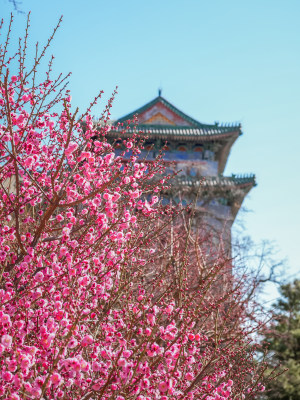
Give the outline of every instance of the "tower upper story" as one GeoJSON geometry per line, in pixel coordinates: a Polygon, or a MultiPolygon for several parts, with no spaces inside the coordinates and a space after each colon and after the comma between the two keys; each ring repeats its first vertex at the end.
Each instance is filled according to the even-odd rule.
{"type": "MultiPolygon", "coordinates": [[[[161,96],[159,96],[142,107],[116,121],[122,123],[137,117],[137,129],[142,131],[149,137],[145,147],[149,148],[152,144],[160,146],[166,143],[165,160],[179,161],[187,161],[185,162],[197,161],[202,176],[216,176],[223,173],[231,147],[235,141],[242,133],[240,124],[219,125],[218,123],[212,124],[204,124],[190,117],[181,111],[161,96]],[[201,169],[200,165],[210,167],[201,169]]],[[[136,128],[132,124],[132,131],[136,128]]]]}
{"type": "Polygon", "coordinates": [[[173,197],[180,195],[181,200],[185,197],[187,202],[192,201],[196,193],[202,192],[199,209],[204,202],[203,198],[207,197],[206,206],[206,211],[217,206],[216,213],[230,219],[232,224],[245,196],[255,184],[255,175],[223,177],[223,174],[232,145],[242,133],[241,124],[204,124],[182,112],[163,97],[159,91],[159,96],[140,108],[115,121],[109,134],[110,138],[118,138],[125,125],[128,137],[135,133],[139,133],[145,136],[145,145],[141,157],[150,161],[155,158],[160,150],[164,147],[164,161],[167,167],[166,172],[171,172],[175,170],[178,174],[173,183],[173,197]]]}

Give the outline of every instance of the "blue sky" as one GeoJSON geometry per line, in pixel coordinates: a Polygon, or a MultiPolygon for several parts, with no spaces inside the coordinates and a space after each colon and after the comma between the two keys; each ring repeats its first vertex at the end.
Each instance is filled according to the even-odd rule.
{"type": "MultiPolygon", "coordinates": [[[[74,103],[83,110],[100,89],[104,90],[107,98],[117,84],[120,90],[112,110],[112,117],[117,118],[143,105],[157,95],[158,87],[162,87],[164,97],[183,111],[200,121],[209,123],[238,121],[242,123],[244,133],[233,146],[225,174],[254,172],[257,177],[258,187],[254,188],[244,203],[245,208],[252,211],[241,216],[244,222],[245,230],[255,241],[265,239],[274,240],[280,250],[278,257],[287,257],[286,277],[300,272],[299,245],[300,214],[299,210],[300,134],[300,0],[253,0],[249,1],[231,0],[153,0],[149,1],[133,0],[88,1],[68,0],[24,0],[21,7],[24,12],[32,11],[31,42],[45,42],[60,15],[64,16],[62,26],[55,39],[51,51],[56,57],[55,72],[72,72],[70,86],[74,103]]],[[[19,13],[15,18],[14,37],[21,36],[25,25],[25,16],[19,13]]],[[[13,6],[7,0],[0,0],[1,14],[7,22],[13,6]]],[[[95,115],[100,113],[104,102],[93,111],[95,115]]]]}

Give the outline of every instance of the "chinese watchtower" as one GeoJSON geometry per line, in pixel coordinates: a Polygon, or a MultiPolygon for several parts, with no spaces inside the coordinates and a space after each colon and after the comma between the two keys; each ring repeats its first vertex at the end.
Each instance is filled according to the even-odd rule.
{"type": "Polygon", "coordinates": [[[164,160],[167,166],[166,170],[167,174],[175,170],[178,174],[172,181],[170,192],[165,194],[167,198],[171,197],[173,203],[180,202],[184,204],[195,203],[195,224],[205,224],[215,230],[230,250],[231,239],[231,227],[245,197],[250,190],[255,184],[255,175],[240,176],[234,175],[228,177],[223,174],[231,148],[235,141],[242,133],[240,124],[204,124],[192,118],[181,111],[164,98],[159,90],[159,96],[142,107],[116,121],[109,135],[117,138],[118,132],[117,123],[122,123],[137,117],[137,124],[129,128],[128,135],[141,131],[148,137],[145,143],[144,155],[148,160],[156,157],[160,149],[164,146],[164,160]]]}

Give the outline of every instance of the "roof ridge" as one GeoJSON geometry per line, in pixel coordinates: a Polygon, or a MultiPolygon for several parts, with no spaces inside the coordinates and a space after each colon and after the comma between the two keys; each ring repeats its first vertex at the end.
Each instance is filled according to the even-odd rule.
{"type": "Polygon", "coordinates": [[[200,124],[200,122],[198,126],[174,125],[162,124],[151,124],[145,123],[147,124],[137,124],[137,127],[154,128],[160,129],[161,128],[182,129],[213,129],[226,130],[230,130],[240,128],[240,124],[234,125],[225,125],[205,124],[200,124]]]}
{"type": "MultiPolygon", "coordinates": [[[[181,127],[188,128],[241,128],[241,123],[217,123],[217,122],[213,124],[203,123],[191,117],[185,113],[180,110],[166,99],[161,96],[157,96],[152,100],[136,110],[116,120],[115,123],[121,123],[133,119],[133,117],[141,113],[153,105],[160,101],[163,104],[175,113],[192,124],[193,126],[176,125],[179,129],[181,127]]],[[[147,124],[138,124],[138,126],[151,126],[147,124]]],[[[153,124],[152,126],[157,126],[157,125],[153,124]]],[[[158,125],[163,127],[165,125],[158,125]]]]}
{"type": "Polygon", "coordinates": [[[197,127],[202,127],[206,124],[204,124],[191,117],[180,110],[163,97],[161,96],[157,97],[160,98],[164,104],[174,112],[184,119],[188,120],[190,122],[197,127]]]}
{"type": "Polygon", "coordinates": [[[150,107],[156,103],[158,101],[156,100],[162,97],[160,96],[158,96],[152,100],[136,110],[116,120],[116,123],[123,122],[129,120],[130,120],[136,115],[140,113],[146,109],[146,108],[150,107]]]}
{"type": "Polygon", "coordinates": [[[132,112],[122,117],[115,122],[124,122],[124,121],[132,119],[135,115],[137,115],[153,105],[160,101],[161,102],[168,108],[174,112],[182,118],[188,121],[196,127],[210,126],[211,127],[216,125],[214,125],[204,124],[200,122],[181,111],[162,96],[157,96],[151,101],[147,103],[143,106],[132,112]]]}

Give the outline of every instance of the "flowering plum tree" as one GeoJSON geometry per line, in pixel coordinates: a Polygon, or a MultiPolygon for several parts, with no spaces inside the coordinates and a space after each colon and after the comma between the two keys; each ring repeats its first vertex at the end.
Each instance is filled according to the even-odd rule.
{"type": "Polygon", "coordinates": [[[221,253],[205,252],[208,247],[197,235],[193,235],[185,215],[178,216],[171,206],[163,207],[157,199],[167,180],[160,178],[163,168],[160,157],[150,165],[139,159],[141,141],[138,134],[123,140],[124,152],[117,157],[113,145],[106,140],[110,111],[115,92],[96,125],[91,118],[90,109],[101,98],[101,93],[94,99],[86,113],[80,116],[78,109],[72,111],[70,94],[64,87],[65,78],[51,79],[52,59],[44,81],[37,83],[37,67],[53,37],[34,61],[33,67],[26,69],[27,28],[24,41],[15,56],[7,55],[8,37],[0,50],[0,258],[0,399],[24,399],[138,399],[234,399],[251,398],[264,389],[262,385],[265,366],[254,363],[253,349],[249,344],[252,330],[244,324],[246,316],[241,285],[222,278],[231,264],[221,253]],[[186,228],[176,229],[178,217],[186,228]],[[15,59],[18,67],[17,73],[11,73],[15,59]],[[215,290],[222,280],[222,290],[215,290]]]}

